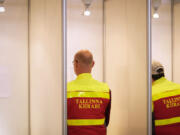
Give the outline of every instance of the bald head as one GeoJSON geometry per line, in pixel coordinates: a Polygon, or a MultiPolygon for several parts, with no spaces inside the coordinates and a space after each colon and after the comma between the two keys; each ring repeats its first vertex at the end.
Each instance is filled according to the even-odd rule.
{"type": "Polygon", "coordinates": [[[82,50],[78,51],[75,55],[75,60],[76,60],[80,63],[84,65],[89,66],[93,63],[93,56],[91,52],[87,50],[82,50]]]}
{"type": "Polygon", "coordinates": [[[74,69],[76,74],[78,75],[82,73],[91,73],[91,71],[94,65],[94,62],[92,53],[88,50],[81,50],[77,52],[74,57],[74,69]]]}

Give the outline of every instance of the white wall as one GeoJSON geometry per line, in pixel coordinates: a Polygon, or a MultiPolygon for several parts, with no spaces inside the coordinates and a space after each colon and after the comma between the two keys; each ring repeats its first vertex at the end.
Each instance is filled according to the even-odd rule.
{"type": "Polygon", "coordinates": [[[173,32],[174,37],[173,38],[174,42],[173,47],[173,79],[175,82],[180,84],[180,59],[179,61],[180,57],[180,1],[177,3],[175,3],[174,8],[174,21],[173,28],[174,34],[173,32]]]}
{"type": "Polygon", "coordinates": [[[81,0],[67,0],[67,11],[68,9],[67,18],[67,23],[68,21],[67,27],[67,31],[68,33],[67,38],[68,42],[67,51],[67,60],[68,58],[67,65],[68,70],[67,75],[68,81],[72,81],[76,77],[74,73],[72,61],[74,60],[74,56],[76,52],[82,49],[86,49],[90,50],[93,54],[95,62],[95,66],[93,69],[93,75],[97,80],[102,81],[103,79],[103,6],[103,0],[94,0],[90,8],[91,12],[91,16],[87,17],[82,15],[84,8],[84,6],[81,0]]]}
{"type": "Polygon", "coordinates": [[[160,61],[163,65],[165,69],[165,73],[166,77],[170,80],[172,80],[172,34],[171,29],[172,31],[171,18],[171,0],[162,0],[162,3],[158,10],[160,17],[161,18],[157,19],[152,18],[152,59],[158,61],[160,61]]]}
{"type": "Polygon", "coordinates": [[[0,94],[0,135],[28,135],[28,27],[27,0],[5,0],[6,13],[0,13],[0,94]],[[3,91],[8,94],[6,98],[1,98],[3,91]]]}
{"type": "Polygon", "coordinates": [[[112,108],[111,113],[110,124],[108,128],[108,135],[147,135],[147,55],[146,51],[147,47],[146,33],[147,35],[146,26],[146,0],[107,0],[105,4],[106,24],[106,80],[110,87],[112,91],[112,108]]]}
{"type": "Polygon", "coordinates": [[[30,76],[31,78],[31,135],[62,135],[62,129],[62,99],[63,95],[62,94],[63,89],[62,88],[62,65],[61,61],[62,57],[62,49],[61,19],[61,0],[31,0],[30,25],[30,54],[31,72],[30,76]]]}

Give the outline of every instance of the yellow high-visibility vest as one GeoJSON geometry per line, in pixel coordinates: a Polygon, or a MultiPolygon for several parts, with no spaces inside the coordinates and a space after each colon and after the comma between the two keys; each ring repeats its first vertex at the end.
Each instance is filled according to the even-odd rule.
{"type": "MultiPolygon", "coordinates": [[[[158,102],[162,103],[163,107],[170,111],[172,110],[169,110],[173,107],[176,107],[176,109],[180,110],[180,85],[169,81],[165,78],[163,77],[153,83],[152,86],[152,95],[153,107],[153,112],[157,110],[154,110],[155,105],[154,107],[155,102],[160,101],[158,102]],[[171,102],[171,100],[174,102],[173,104],[168,102],[171,102]],[[171,99],[171,97],[175,97],[173,98],[171,99]],[[170,99],[167,99],[168,98],[170,99]]],[[[159,120],[155,120],[155,126],[161,126],[173,124],[180,123],[180,113],[179,116],[175,117],[161,119],[159,120]]]]}
{"type": "MultiPolygon", "coordinates": [[[[74,103],[75,102],[80,103],[83,105],[80,107],[85,107],[82,109],[86,109],[87,111],[93,108],[98,109],[103,109],[99,107],[101,106],[99,105],[103,104],[103,100],[111,100],[110,99],[109,88],[107,84],[105,83],[100,82],[94,79],[93,79],[92,75],[88,73],[83,73],[85,74],[80,74],[76,79],[76,80],[69,82],[67,86],[67,96],[68,100],[71,99],[75,99],[74,103]],[[76,99],[79,98],[81,99],[76,99]],[[101,98],[102,100],[100,100],[101,98]]],[[[89,117],[82,119],[83,118],[78,119],[80,118],[68,118],[67,122],[68,124],[68,126],[83,126],[92,125],[90,126],[97,125],[104,125],[105,119],[105,117],[99,118],[88,118],[89,117]]],[[[69,109],[71,109],[70,107],[69,109]]],[[[69,115],[71,115],[70,113],[69,115]]]]}

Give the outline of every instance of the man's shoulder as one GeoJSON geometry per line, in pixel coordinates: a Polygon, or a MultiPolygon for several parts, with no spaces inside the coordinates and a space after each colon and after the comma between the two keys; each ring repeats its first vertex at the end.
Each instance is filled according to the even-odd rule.
{"type": "Polygon", "coordinates": [[[71,88],[74,87],[76,84],[75,80],[68,82],[67,85],[67,90],[73,89],[71,88]]]}
{"type": "Polygon", "coordinates": [[[75,83],[75,80],[71,80],[73,81],[69,81],[67,84],[67,85],[71,85],[75,83]]]}
{"type": "Polygon", "coordinates": [[[160,93],[166,91],[180,89],[180,84],[175,83],[166,79],[160,83],[153,85],[152,86],[152,92],[156,92],[155,93],[157,92],[160,93]]]}
{"type": "Polygon", "coordinates": [[[164,86],[165,91],[174,90],[180,89],[180,84],[175,83],[171,81],[167,80],[166,83],[165,82],[162,86],[162,89],[164,86]]]}
{"type": "Polygon", "coordinates": [[[164,94],[167,95],[169,94],[167,93],[172,93],[174,91],[178,91],[179,94],[180,90],[180,84],[175,83],[171,81],[166,80],[164,83],[152,86],[152,95],[153,99],[155,99],[164,95],[164,94]]]}
{"type": "Polygon", "coordinates": [[[100,86],[101,85],[104,87],[109,88],[109,87],[107,83],[98,81],[100,86]]]}
{"type": "Polygon", "coordinates": [[[99,81],[94,79],[94,85],[103,89],[109,91],[109,87],[107,83],[99,81]]]}

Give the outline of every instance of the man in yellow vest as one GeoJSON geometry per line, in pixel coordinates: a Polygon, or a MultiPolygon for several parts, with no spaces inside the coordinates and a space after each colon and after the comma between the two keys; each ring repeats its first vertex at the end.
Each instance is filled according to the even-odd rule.
{"type": "Polygon", "coordinates": [[[94,79],[93,78],[91,74],[92,69],[94,65],[94,62],[92,54],[87,50],[81,50],[75,54],[73,64],[74,62],[74,70],[77,77],[74,81],[69,82],[67,86],[67,108],[68,118],[67,122],[68,126],[68,135],[106,135],[106,127],[108,126],[109,122],[110,111],[111,103],[111,96],[109,88],[107,84],[98,81],[94,79]]]}
{"type": "Polygon", "coordinates": [[[164,77],[164,69],[162,65],[158,62],[154,61],[152,64],[152,98],[153,104],[153,125],[154,133],[152,134],[159,135],[180,135],[180,85],[169,81],[164,77]]]}

